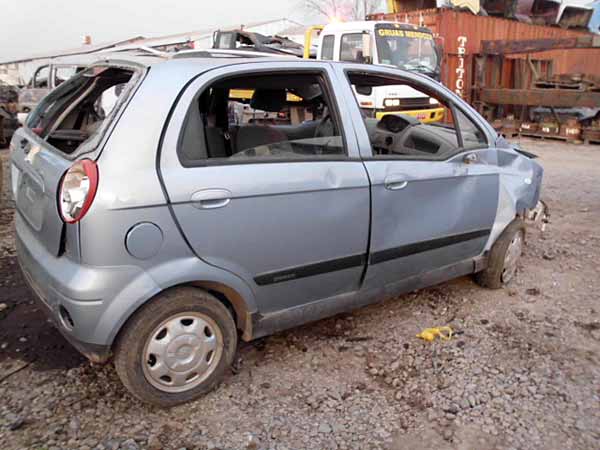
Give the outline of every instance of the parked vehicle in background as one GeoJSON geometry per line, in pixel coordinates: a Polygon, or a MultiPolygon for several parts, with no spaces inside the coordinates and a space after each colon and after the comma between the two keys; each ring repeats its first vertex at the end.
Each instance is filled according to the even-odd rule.
{"type": "MultiPolygon", "coordinates": [[[[441,54],[429,29],[409,24],[386,21],[352,21],[348,22],[336,22],[323,26],[314,26],[307,29],[303,53],[301,46],[278,36],[273,37],[237,30],[216,32],[213,47],[217,49],[229,49],[257,51],[300,56],[322,60],[341,61],[392,66],[405,70],[424,74],[439,81],[440,75],[441,54]],[[315,47],[315,32],[318,33],[317,43],[315,47]]],[[[395,86],[387,85],[373,88],[369,95],[357,93],[362,110],[366,115],[380,119],[385,115],[400,112],[426,122],[435,122],[443,119],[444,109],[432,98],[422,95],[408,86],[403,85],[395,86]]]]}
{"type": "MultiPolygon", "coordinates": [[[[318,59],[365,63],[392,66],[405,70],[423,74],[439,81],[441,58],[430,29],[405,23],[378,21],[365,21],[363,22],[340,22],[326,25],[320,33],[319,40],[318,59]]],[[[412,116],[423,122],[437,122],[444,118],[444,108],[432,97],[428,97],[406,85],[374,86],[370,95],[357,94],[361,108],[367,115],[379,119],[388,114],[400,113],[412,116]]]]}
{"type": "Polygon", "coordinates": [[[78,55],[74,57],[56,58],[52,63],[41,66],[37,68],[28,84],[20,91],[18,99],[18,113],[25,115],[35,108],[44,96],[77,73],[85,68],[86,64],[82,59],[88,59],[90,63],[97,61],[98,58],[89,59],[82,55],[78,55]]]}
{"type": "Polygon", "coordinates": [[[246,341],[466,274],[474,274],[480,284],[497,289],[514,277],[524,241],[523,215],[538,202],[543,168],[497,135],[489,124],[459,97],[429,77],[391,67],[286,58],[199,57],[192,55],[175,59],[139,58],[95,64],[58,87],[40,103],[10,143],[18,259],[25,278],[56,325],[72,344],[94,362],[105,362],[112,356],[122,382],[137,399],[166,407],[193,399],[215,387],[233,361],[239,336],[246,341]],[[452,113],[450,123],[429,123],[399,112],[378,118],[365,117],[354,94],[387,85],[406,86],[435,99],[452,113]],[[100,107],[103,94],[111,89],[120,92],[111,108],[100,107]],[[239,102],[258,113],[235,114],[239,102]],[[231,93],[252,91],[250,100],[231,93]],[[274,114],[279,121],[261,117],[265,111],[274,114]]]}

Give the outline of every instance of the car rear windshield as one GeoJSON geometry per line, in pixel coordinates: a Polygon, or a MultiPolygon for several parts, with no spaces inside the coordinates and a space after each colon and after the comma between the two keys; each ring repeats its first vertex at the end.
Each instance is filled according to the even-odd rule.
{"type": "Polygon", "coordinates": [[[97,143],[102,131],[113,116],[115,111],[123,102],[131,88],[135,73],[134,69],[106,66],[92,66],[64,83],[42,100],[38,107],[33,111],[27,122],[27,126],[43,138],[53,147],[66,154],[72,154],[84,145],[93,145],[97,143]]]}

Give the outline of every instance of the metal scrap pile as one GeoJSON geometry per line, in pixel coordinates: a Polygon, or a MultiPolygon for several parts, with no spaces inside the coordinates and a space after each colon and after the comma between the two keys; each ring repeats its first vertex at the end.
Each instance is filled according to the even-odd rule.
{"type": "Polygon", "coordinates": [[[600,33],[600,0],[394,0],[389,2],[392,13],[399,13],[411,11],[418,9],[443,8],[449,8],[469,11],[474,14],[488,16],[499,16],[533,24],[558,26],[562,28],[572,28],[586,30],[596,33],[600,33]]]}
{"type": "MultiPolygon", "coordinates": [[[[594,106],[590,104],[586,106],[559,107],[547,106],[539,106],[527,109],[526,118],[520,120],[510,113],[506,118],[494,121],[494,126],[505,135],[512,136],[519,134],[523,136],[557,138],[572,142],[600,143],[600,105],[594,106]]],[[[589,95],[590,94],[600,93],[600,77],[580,74],[563,74],[539,79],[534,82],[534,88],[538,90],[536,94],[540,96],[548,94],[557,98],[576,95],[581,100],[580,104],[587,104],[587,98],[596,98],[589,95]]]]}
{"type": "Polygon", "coordinates": [[[584,0],[482,0],[482,8],[490,15],[497,15],[539,25],[557,25],[563,28],[571,28],[588,29],[593,32],[600,33],[600,1],[584,0]]]}
{"type": "Polygon", "coordinates": [[[584,74],[554,74],[553,69],[554,59],[544,59],[544,52],[560,50],[586,51],[581,57],[593,57],[600,46],[600,37],[590,34],[567,38],[520,40],[510,41],[498,40],[482,41],[482,53],[476,57],[477,72],[474,91],[476,107],[490,120],[496,119],[493,124],[499,131],[508,136],[520,135],[561,139],[571,142],[600,143],[600,75],[584,74]],[[510,82],[502,82],[502,72],[510,71],[510,82]]]}

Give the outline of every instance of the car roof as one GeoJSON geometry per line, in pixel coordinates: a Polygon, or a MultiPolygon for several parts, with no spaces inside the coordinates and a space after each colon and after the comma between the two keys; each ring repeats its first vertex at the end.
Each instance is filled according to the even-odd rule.
{"type": "MultiPolygon", "coordinates": [[[[244,64],[259,63],[268,63],[276,65],[280,64],[288,68],[295,66],[312,65],[316,63],[343,66],[353,70],[366,69],[365,65],[353,62],[308,59],[279,55],[269,56],[257,55],[247,51],[248,57],[237,52],[233,57],[216,54],[211,56],[206,55],[210,50],[203,51],[199,50],[184,53],[157,55],[134,55],[129,52],[125,53],[112,53],[105,59],[96,61],[95,65],[109,64],[114,65],[135,65],[147,68],[154,67],[166,74],[175,72],[192,76],[204,71],[224,67],[244,64]]],[[[397,73],[408,78],[429,78],[424,75],[391,66],[381,65],[368,65],[369,70],[385,69],[392,69],[397,73]]]]}
{"type": "MultiPolygon", "coordinates": [[[[208,58],[201,52],[190,52],[186,55],[182,54],[175,58],[170,57],[134,56],[129,53],[125,54],[113,54],[114,58],[99,61],[94,65],[103,64],[121,65],[125,64],[141,66],[147,68],[155,68],[154,72],[160,71],[163,77],[176,73],[178,79],[189,78],[206,71],[224,67],[258,63],[269,63],[275,66],[279,64],[287,68],[300,67],[304,65],[325,64],[342,66],[354,70],[366,69],[364,65],[360,63],[325,60],[308,59],[285,56],[253,56],[251,51],[247,57],[240,55],[233,57],[221,57],[217,55],[208,58]]],[[[399,74],[411,78],[429,78],[420,74],[389,66],[369,65],[368,69],[392,69],[399,74]]]]}
{"type": "Polygon", "coordinates": [[[126,63],[147,67],[160,67],[168,71],[167,67],[171,67],[175,70],[179,70],[183,68],[189,68],[195,70],[202,68],[216,68],[248,63],[257,63],[262,62],[296,64],[300,65],[317,62],[315,59],[308,60],[294,57],[284,56],[253,56],[251,51],[248,55],[230,56],[207,56],[203,51],[197,51],[186,54],[178,53],[176,57],[140,56],[136,56],[129,54],[111,54],[110,57],[100,59],[95,62],[96,66],[103,63],[116,65],[126,63]]]}

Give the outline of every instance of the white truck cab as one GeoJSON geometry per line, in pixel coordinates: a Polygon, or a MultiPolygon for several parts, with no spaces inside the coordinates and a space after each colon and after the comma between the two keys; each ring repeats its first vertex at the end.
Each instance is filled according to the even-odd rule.
{"type": "MultiPolygon", "coordinates": [[[[439,80],[440,68],[440,57],[432,34],[429,29],[410,24],[386,21],[354,21],[332,23],[322,27],[313,27],[320,29],[317,53],[317,59],[339,61],[345,61],[393,66],[405,70],[422,73],[439,80]]],[[[407,85],[374,87],[370,95],[356,94],[360,106],[367,115],[379,119],[387,114],[400,113],[410,115],[423,122],[437,122],[444,118],[444,108],[435,100],[408,86],[407,85]]]]}

